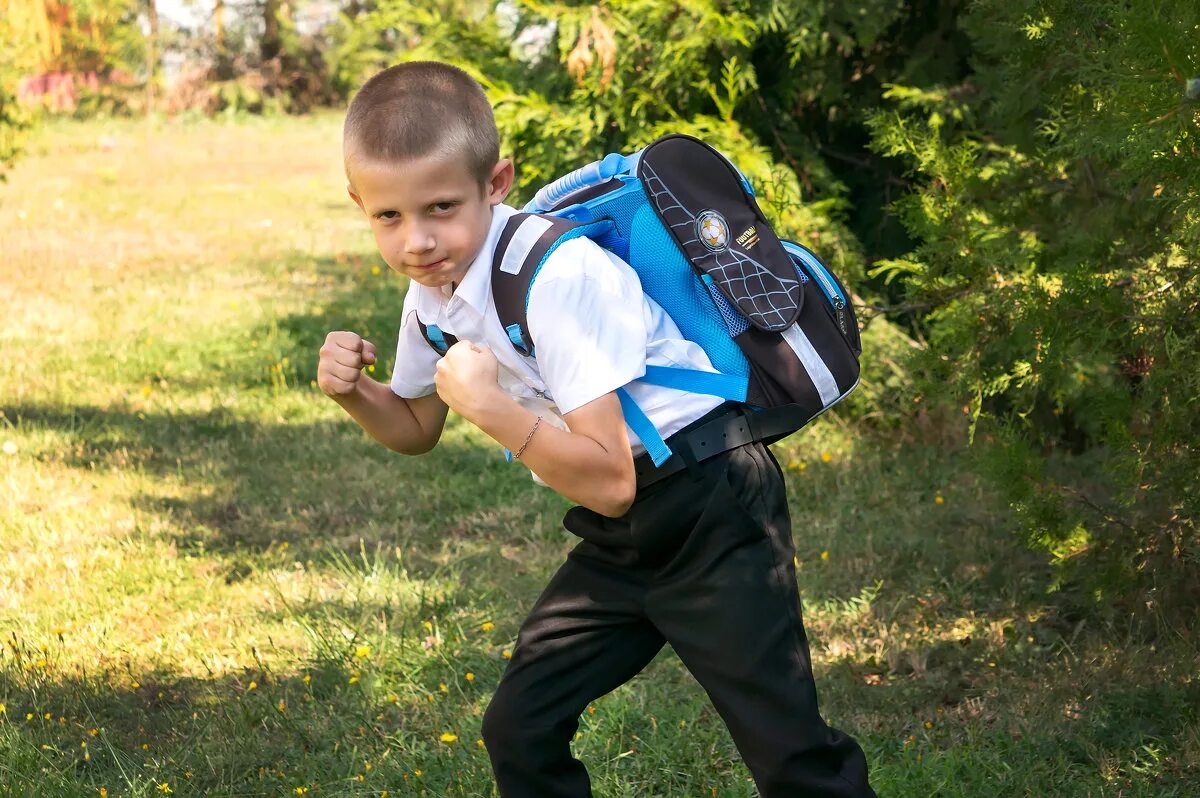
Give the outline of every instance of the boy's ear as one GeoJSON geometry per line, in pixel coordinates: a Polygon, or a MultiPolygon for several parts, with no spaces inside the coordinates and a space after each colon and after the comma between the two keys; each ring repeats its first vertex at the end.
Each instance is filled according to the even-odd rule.
{"type": "Polygon", "coordinates": [[[498,205],[504,200],[510,191],[514,181],[515,171],[513,163],[510,159],[500,159],[493,168],[486,186],[489,205],[498,205]]]}
{"type": "Polygon", "coordinates": [[[346,188],[349,195],[359,208],[365,212],[365,208],[361,199],[354,190],[353,186],[348,183],[346,188]]]}

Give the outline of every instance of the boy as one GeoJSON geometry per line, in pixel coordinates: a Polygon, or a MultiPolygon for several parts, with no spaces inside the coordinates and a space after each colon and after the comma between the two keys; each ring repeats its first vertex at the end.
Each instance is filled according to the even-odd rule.
{"type": "MultiPolygon", "coordinates": [[[[545,483],[578,504],[563,521],[581,540],[539,598],[521,628],[513,656],[483,719],[483,733],[501,795],[511,798],[582,798],[591,794],[587,772],[568,747],[586,704],[634,677],[668,641],[710,695],[764,796],[871,796],[863,753],[853,740],[823,723],[818,711],[797,592],[785,492],[779,467],[763,443],[748,443],[662,479],[656,476],[637,437],[626,427],[615,391],[643,374],[647,364],[712,369],[708,359],[642,291],[636,275],[626,263],[583,237],[563,243],[547,258],[530,292],[528,322],[537,360],[517,354],[496,316],[490,288],[492,255],[514,209],[502,204],[513,182],[513,163],[499,157],[498,136],[490,106],[479,84],[459,69],[430,61],[394,66],[369,79],[350,104],[344,128],[344,155],[350,195],[369,219],[380,253],[391,269],[409,278],[391,386],[361,376],[361,368],[375,361],[375,347],[350,331],[330,332],[321,350],[317,381],[370,435],[395,451],[413,455],[429,451],[439,439],[449,407],[507,448],[545,483]],[[420,327],[435,327],[457,340],[441,358],[426,340],[420,327]]],[[[713,397],[635,383],[626,388],[674,449],[741,410],[713,397]]]]}

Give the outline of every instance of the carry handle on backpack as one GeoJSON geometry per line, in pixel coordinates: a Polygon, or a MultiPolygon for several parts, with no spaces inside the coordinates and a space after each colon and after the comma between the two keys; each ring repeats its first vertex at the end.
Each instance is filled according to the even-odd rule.
{"type": "Polygon", "coordinates": [[[581,189],[601,183],[620,173],[628,173],[632,164],[636,162],[636,156],[627,157],[617,153],[611,153],[604,158],[581,167],[548,184],[539,190],[532,201],[523,209],[528,212],[546,212],[561,202],[564,198],[581,189]]]}

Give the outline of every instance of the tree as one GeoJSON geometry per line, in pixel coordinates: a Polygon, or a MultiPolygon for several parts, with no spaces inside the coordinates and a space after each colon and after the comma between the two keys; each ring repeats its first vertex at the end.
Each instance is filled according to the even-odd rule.
{"type": "Polygon", "coordinates": [[[1029,537],[1093,595],[1122,599],[1126,606],[1191,605],[1200,597],[1197,476],[1200,472],[1200,383],[1194,361],[1200,342],[1200,108],[1187,80],[1200,71],[1200,7],[1191,2],[1069,2],[1065,0],[979,0],[961,20],[976,50],[972,77],[955,85],[889,87],[893,108],[871,117],[877,150],[907,159],[919,187],[896,206],[919,246],[906,256],[879,263],[876,273],[903,284],[910,299],[925,306],[930,345],[923,360],[929,393],[968,404],[973,433],[995,439],[989,463],[1024,520],[1029,537]]]}

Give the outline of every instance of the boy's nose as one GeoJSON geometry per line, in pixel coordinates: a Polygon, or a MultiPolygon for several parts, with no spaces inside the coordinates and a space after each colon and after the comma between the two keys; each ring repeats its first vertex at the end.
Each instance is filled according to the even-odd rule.
{"type": "Polygon", "coordinates": [[[435,242],[432,235],[427,232],[418,230],[414,230],[406,237],[405,244],[405,251],[410,254],[419,254],[427,252],[431,250],[435,247],[435,242]]]}

